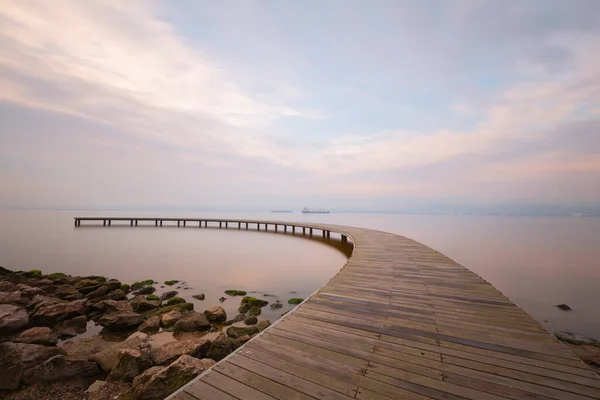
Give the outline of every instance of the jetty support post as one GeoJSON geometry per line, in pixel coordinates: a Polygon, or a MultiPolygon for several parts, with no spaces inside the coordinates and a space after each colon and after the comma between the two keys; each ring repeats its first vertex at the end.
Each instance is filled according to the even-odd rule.
{"type": "Polygon", "coordinates": [[[245,229],[248,230],[248,222],[246,222],[245,225],[245,229]]]}
{"type": "Polygon", "coordinates": [[[278,232],[278,224],[274,224],[275,232],[278,232]]]}
{"type": "Polygon", "coordinates": [[[186,227],[186,222],[187,221],[183,220],[183,227],[186,227]]]}
{"type": "Polygon", "coordinates": [[[177,226],[180,227],[180,220],[177,221],[177,226]]]}
{"type": "Polygon", "coordinates": [[[136,218],[135,222],[135,226],[138,226],[138,221],[136,218]]]}
{"type": "Polygon", "coordinates": [[[228,227],[228,223],[229,222],[225,221],[225,226],[226,230],[228,227]]]}
{"type": "Polygon", "coordinates": [[[160,220],[160,227],[164,226],[163,225],[163,220],[160,220]]]}
{"type": "Polygon", "coordinates": [[[221,230],[222,226],[222,221],[219,221],[219,227],[221,230]]]}
{"type": "Polygon", "coordinates": [[[242,229],[241,228],[241,222],[238,222],[238,230],[242,229]]]}
{"type": "Polygon", "coordinates": [[[313,228],[309,228],[309,232],[310,236],[313,236],[313,228]]]}
{"type": "Polygon", "coordinates": [[[112,220],[110,219],[108,219],[108,225],[110,228],[112,220]]]}
{"type": "Polygon", "coordinates": [[[103,226],[106,226],[106,219],[104,219],[103,222],[103,226]]]}
{"type": "Polygon", "coordinates": [[[331,233],[328,229],[327,231],[327,238],[330,238],[330,233],[331,233]]]}
{"type": "Polygon", "coordinates": [[[284,233],[287,233],[287,225],[284,225],[284,233]]]}
{"type": "Polygon", "coordinates": [[[302,234],[305,235],[306,233],[306,229],[304,226],[302,229],[302,234]]]}

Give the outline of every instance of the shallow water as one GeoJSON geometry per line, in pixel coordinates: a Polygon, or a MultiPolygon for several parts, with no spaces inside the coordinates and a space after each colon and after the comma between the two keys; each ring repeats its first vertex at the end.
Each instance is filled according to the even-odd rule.
{"type": "MultiPolygon", "coordinates": [[[[345,253],[320,241],[265,232],[192,228],[116,227],[73,227],[73,216],[119,215],[235,218],[306,221],[342,224],[382,230],[407,236],[440,251],[486,279],[549,329],[568,331],[600,339],[600,245],[600,218],[518,218],[514,217],[362,214],[305,215],[301,214],[184,212],[16,211],[0,211],[0,265],[10,269],[41,269],[45,272],[58,271],[73,274],[98,274],[117,278],[129,283],[137,280],[154,279],[160,282],[169,279],[184,280],[192,289],[180,292],[188,301],[195,293],[205,293],[208,299],[195,305],[199,311],[216,304],[224,289],[232,288],[273,294],[285,304],[290,297],[306,297],[326,283],[346,262],[345,253]],[[566,313],[553,306],[562,302],[574,309],[566,313]]],[[[227,299],[222,305],[234,316],[240,299],[227,299]]],[[[290,306],[274,312],[265,307],[263,316],[273,319],[290,306]]]]}

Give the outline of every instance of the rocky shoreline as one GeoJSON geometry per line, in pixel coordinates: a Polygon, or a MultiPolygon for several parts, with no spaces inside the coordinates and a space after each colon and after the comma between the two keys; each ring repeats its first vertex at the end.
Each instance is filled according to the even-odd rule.
{"type": "MultiPolygon", "coordinates": [[[[267,300],[246,296],[244,291],[229,290],[229,296],[242,296],[237,315],[230,319],[223,307],[216,305],[199,312],[173,289],[158,296],[154,295],[156,282],[149,280],[134,283],[130,286],[117,280],[99,276],[71,276],[60,273],[44,275],[38,270],[14,272],[0,267],[0,363],[4,372],[0,375],[0,397],[12,400],[32,398],[95,399],[111,398],[116,399],[156,400],[162,399],[222,359],[270,325],[269,319],[259,319],[262,308],[270,304],[267,300]],[[100,333],[85,338],[86,331],[100,328],[100,333]]],[[[204,294],[196,294],[192,298],[203,299],[204,294]]],[[[278,309],[278,302],[270,305],[272,309],[278,309]]],[[[178,281],[166,281],[165,285],[172,285],[178,281]]],[[[295,304],[303,299],[294,299],[295,304]]]]}

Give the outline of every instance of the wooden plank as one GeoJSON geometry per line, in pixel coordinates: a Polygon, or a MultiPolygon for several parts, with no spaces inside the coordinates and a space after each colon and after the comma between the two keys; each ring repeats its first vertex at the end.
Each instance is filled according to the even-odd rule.
{"type": "Polygon", "coordinates": [[[239,400],[234,397],[200,380],[189,386],[185,388],[184,393],[190,395],[199,400],[239,400]]]}
{"type": "Polygon", "coordinates": [[[248,400],[273,400],[274,397],[255,389],[236,380],[222,374],[217,371],[213,371],[202,378],[202,381],[222,390],[223,391],[237,398],[248,400]]]}

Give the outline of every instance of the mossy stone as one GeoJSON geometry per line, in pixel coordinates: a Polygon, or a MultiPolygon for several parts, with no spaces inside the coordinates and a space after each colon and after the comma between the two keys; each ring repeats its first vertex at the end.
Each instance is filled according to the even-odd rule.
{"type": "Polygon", "coordinates": [[[246,296],[242,298],[241,304],[247,304],[251,307],[263,307],[269,304],[268,301],[248,296],[246,296]]]}
{"type": "Polygon", "coordinates": [[[167,285],[171,286],[179,282],[178,280],[170,280],[163,282],[167,285]]]}
{"type": "Polygon", "coordinates": [[[30,278],[35,277],[41,277],[42,275],[41,270],[31,270],[24,273],[25,276],[30,278]]]}
{"type": "Polygon", "coordinates": [[[182,298],[178,297],[174,297],[172,298],[167,300],[167,305],[173,305],[186,303],[186,300],[182,298]]]}
{"type": "Polygon", "coordinates": [[[228,289],[230,290],[225,290],[225,292],[227,295],[234,296],[244,296],[248,293],[246,291],[240,290],[228,289]]]}
{"type": "Polygon", "coordinates": [[[294,304],[296,305],[301,303],[305,300],[301,298],[292,298],[288,300],[289,305],[290,304],[294,304]]]}
{"type": "Polygon", "coordinates": [[[154,295],[150,295],[145,298],[148,300],[160,300],[160,298],[158,296],[154,295]]]}

